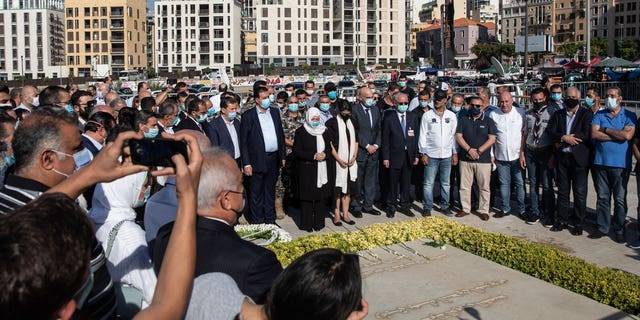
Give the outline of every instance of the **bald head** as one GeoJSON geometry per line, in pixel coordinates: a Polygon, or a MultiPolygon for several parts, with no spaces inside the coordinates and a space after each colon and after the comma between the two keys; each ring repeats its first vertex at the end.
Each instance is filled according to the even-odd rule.
{"type": "Polygon", "coordinates": [[[507,113],[511,111],[512,109],[513,103],[513,99],[510,92],[506,91],[507,92],[503,92],[499,95],[498,102],[499,106],[502,112],[507,113]]]}
{"type": "Polygon", "coordinates": [[[570,87],[565,90],[565,94],[566,98],[579,100],[581,99],[581,95],[580,91],[577,87],[573,86],[570,87]]]}

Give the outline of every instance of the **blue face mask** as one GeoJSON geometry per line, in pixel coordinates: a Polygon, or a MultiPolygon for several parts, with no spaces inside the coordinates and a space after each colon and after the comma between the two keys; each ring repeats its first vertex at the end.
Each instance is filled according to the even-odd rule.
{"type": "Polygon", "coordinates": [[[181,110],[185,111],[186,109],[186,108],[185,104],[183,104],[180,106],[181,110]]]}
{"type": "Polygon", "coordinates": [[[420,101],[419,104],[420,108],[424,108],[428,106],[429,104],[429,102],[427,101],[420,101]]]}
{"type": "Polygon", "coordinates": [[[560,101],[562,98],[562,94],[560,93],[552,93],[551,97],[553,101],[560,101]]]}
{"type": "Polygon", "coordinates": [[[314,128],[319,126],[320,125],[320,121],[311,121],[310,124],[313,128],[314,126],[314,128]]]}
{"type": "Polygon", "coordinates": [[[74,108],[72,104],[67,104],[65,108],[67,112],[72,113],[74,112],[74,108]]]}
{"type": "Polygon", "coordinates": [[[453,113],[458,113],[461,109],[461,107],[459,106],[453,106],[452,104],[451,109],[451,111],[455,112],[453,113]]]}
{"type": "Polygon", "coordinates": [[[402,105],[398,105],[397,108],[398,112],[403,113],[405,113],[408,109],[408,105],[406,104],[400,104],[402,105]]]}
{"type": "Polygon", "coordinates": [[[335,91],[332,91],[328,92],[327,96],[328,94],[328,96],[331,100],[335,100],[337,97],[337,92],[335,91]]]}
{"type": "Polygon", "coordinates": [[[3,161],[3,165],[0,171],[0,172],[4,173],[7,169],[15,163],[15,158],[13,154],[11,156],[7,156],[6,153],[7,152],[2,152],[3,161]]]}
{"type": "Polygon", "coordinates": [[[208,118],[208,114],[205,113],[205,114],[200,115],[197,120],[198,122],[202,123],[206,122],[207,118],[208,118]]]}
{"type": "Polygon", "coordinates": [[[270,99],[263,99],[261,102],[261,107],[264,109],[269,109],[270,105],[270,99]]]}
{"type": "Polygon", "coordinates": [[[589,107],[593,106],[594,104],[594,100],[592,98],[586,97],[584,100],[586,105],[589,107]]]}
{"type": "Polygon", "coordinates": [[[276,101],[275,96],[276,95],[271,94],[270,93],[269,98],[270,103],[274,103],[276,101]]]}
{"type": "Polygon", "coordinates": [[[237,113],[235,112],[229,112],[227,115],[228,119],[231,121],[233,121],[236,117],[237,113]]]}
{"type": "Polygon", "coordinates": [[[176,116],[173,121],[171,125],[171,126],[175,126],[179,123],[180,119],[178,116],[176,116]]]}
{"type": "Polygon", "coordinates": [[[154,138],[158,135],[159,131],[159,129],[157,128],[150,128],[148,132],[144,132],[144,137],[147,138],[154,138]]]}
{"type": "Polygon", "coordinates": [[[374,105],[375,104],[375,100],[373,98],[369,98],[365,100],[365,105],[368,107],[370,107],[374,105]]]}
{"type": "Polygon", "coordinates": [[[615,111],[618,107],[617,99],[616,98],[608,97],[606,101],[606,107],[611,111],[615,111]]]}
{"type": "Polygon", "coordinates": [[[406,82],[404,81],[399,81],[397,82],[398,86],[401,86],[399,87],[404,88],[406,86],[406,82]]]}
{"type": "Polygon", "coordinates": [[[289,112],[297,112],[298,110],[298,104],[289,104],[288,107],[289,112]]]}
{"type": "Polygon", "coordinates": [[[213,117],[214,116],[216,112],[214,108],[213,107],[209,109],[208,108],[207,115],[211,117],[213,117]]]}
{"type": "Polygon", "coordinates": [[[144,200],[136,200],[136,201],[133,206],[133,208],[138,208],[144,206],[148,200],[150,196],[151,191],[151,187],[147,187],[144,194],[144,200]]]}
{"type": "Polygon", "coordinates": [[[306,101],[302,101],[298,103],[299,107],[303,108],[306,107],[306,101]]]}
{"type": "Polygon", "coordinates": [[[329,111],[330,107],[330,104],[328,103],[321,103],[320,106],[320,110],[324,112],[325,112],[329,111]]]}

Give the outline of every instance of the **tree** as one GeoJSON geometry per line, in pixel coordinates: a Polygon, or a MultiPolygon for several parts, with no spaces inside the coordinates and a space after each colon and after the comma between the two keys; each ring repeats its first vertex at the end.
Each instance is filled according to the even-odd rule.
{"type": "Polygon", "coordinates": [[[635,39],[627,38],[619,42],[619,50],[621,57],[621,58],[632,61],[636,60],[638,56],[638,44],[635,39]]]}
{"type": "Polygon", "coordinates": [[[574,56],[577,52],[577,51],[582,49],[584,45],[582,42],[566,42],[564,43],[558,47],[558,51],[562,53],[565,57],[570,58],[574,56]]]}
{"type": "Polygon", "coordinates": [[[208,67],[206,67],[202,69],[202,74],[204,74],[209,75],[212,71],[212,69],[208,67]]]}
{"type": "Polygon", "coordinates": [[[501,60],[502,55],[509,57],[515,56],[515,44],[485,43],[478,43],[471,48],[471,52],[475,54],[478,57],[474,63],[477,70],[482,70],[487,68],[491,66],[490,61],[491,57],[495,57],[501,60]]]}
{"type": "Polygon", "coordinates": [[[508,57],[512,57],[515,56],[515,44],[509,43],[502,43],[504,44],[500,44],[500,50],[501,54],[508,57]]]}
{"type": "Polygon", "coordinates": [[[156,72],[154,68],[152,67],[147,67],[146,70],[147,79],[150,79],[155,78],[156,74],[156,72]]]}
{"type": "Polygon", "coordinates": [[[475,54],[478,58],[483,57],[487,58],[488,59],[491,57],[499,57],[501,54],[500,50],[500,46],[499,44],[489,43],[477,43],[471,48],[471,52],[475,54]]]}
{"type": "Polygon", "coordinates": [[[605,56],[608,49],[608,43],[603,38],[599,37],[593,37],[590,42],[591,44],[590,51],[591,49],[591,58],[600,57],[605,56]]]}

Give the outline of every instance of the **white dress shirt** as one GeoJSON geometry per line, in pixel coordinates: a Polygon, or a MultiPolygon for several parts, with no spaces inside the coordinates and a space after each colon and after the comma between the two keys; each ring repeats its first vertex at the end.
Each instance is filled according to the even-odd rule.
{"type": "Polygon", "coordinates": [[[457,152],[457,144],[455,138],[457,123],[457,118],[456,114],[449,110],[445,109],[442,117],[436,113],[435,109],[431,109],[422,116],[418,143],[420,153],[425,154],[430,158],[442,159],[450,157],[457,152]]]}
{"type": "Polygon", "coordinates": [[[234,146],[234,159],[238,159],[240,156],[239,141],[237,133],[235,129],[234,122],[235,121],[230,122],[223,118],[225,124],[229,133],[234,146]]]}
{"type": "Polygon", "coordinates": [[[521,108],[513,107],[509,113],[505,113],[500,109],[494,110],[490,115],[491,119],[495,122],[497,130],[496,141],[493,147],[493,154],[498,161],[513,161],[519,159],[521,148],[521,139],[525,129],[525,113],[521,108]]]}

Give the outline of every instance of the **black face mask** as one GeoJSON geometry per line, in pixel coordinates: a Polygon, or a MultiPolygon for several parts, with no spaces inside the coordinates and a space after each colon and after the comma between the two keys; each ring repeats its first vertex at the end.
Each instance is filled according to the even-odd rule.
{"type": "Polygon", "coordinates": [[[473,117],[475,117],[481,114],[481,109],[477,107],[473,106],[469,108],[469,114],[473,117]]]}
{"type": "Polygon", "coordinates": [[[579,104],[579,100],[578,99],[568,98],[569,99],[565,99],[564,102],[569,109],[573,108],[579,104]]]}
{"type": "Polygon", "coordinates": [[[345,114],[347,115],[343,114],[340,114],[344,121],[348,120],[350,118],[350,114],[345,114]]]}
{"type": "Polygon", "coordinates": [[[536,110],[538,110],[545,106],[547,104],[544,102],[534,102],[533,104],[533,108],[536,110]]]}

